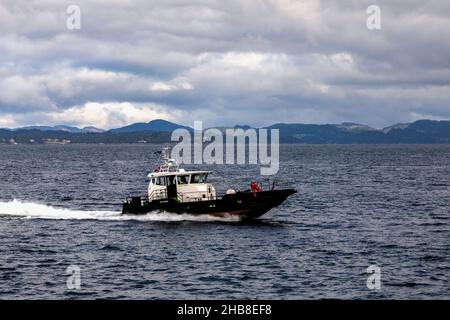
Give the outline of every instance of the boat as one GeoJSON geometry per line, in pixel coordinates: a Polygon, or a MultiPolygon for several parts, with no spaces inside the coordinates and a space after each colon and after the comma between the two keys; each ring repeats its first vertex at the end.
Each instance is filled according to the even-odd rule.
{"type": "Polygon", "coordinates": [[[123,203],[122,214],[130,215],[142,215],[152,212],[166,212],[179,214],[202,215],[210,215],[218,217],[237,216],[244,218],[258,218],[273,208],[279,206],[291,195],[296,193],[296,189],[276,189],[274,183],[270,190],[264,191],[255,181],[251,182],[249,190],[243,191],[228,189],[223,196],[218,195],[214,186],[208,182],[208,176],[213,172],[209,171],[187,171],[179,167],[175,160],[170,158],[169,147],[165,146],[160,153],[159,160],[153,172],[147,174],[150,181],[146,196],[136,196],[128,197],[123,203]]]}

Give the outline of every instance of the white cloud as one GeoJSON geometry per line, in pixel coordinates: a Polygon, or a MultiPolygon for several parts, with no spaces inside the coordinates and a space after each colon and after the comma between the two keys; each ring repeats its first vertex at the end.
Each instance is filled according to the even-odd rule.
{"type": "Polygon", "coordinates": [[[29,110],[29,108],[38,109],[54,109],[54,103],[50,100],[46,94],[46,88],[40,83],[34,80],[33,78],[19,75],[11,75],[13,76],[8,76],[0,80],[0,106],[3,106],[3,109],[13,112],[20,112],[29,110]]]}
{"type": "Polygon", "coordinates": [[[0,113],[0,128],[6,127],[4,128],[10,128],[16,126],[17,123],[16,122],[13,117],[14,116],[8,115],[1,115],[0,113]]]}
{"type": "Polygon", "coordinates": [[[76,124],[82,126],[89,126],[94,124],[98,127],[107,129],[122,126],[136,122],[147,122],[152,119],[180,120],[179,113],[169,113],[165,107],[157,105],[137,104],[126,102],[117,103],[113,102],[97,103],[91,102],[81,106],[75,106],[58,113],[49,113],[46,116],[50,122],[55,123],[76,124]]]}
{"type": "Polygon", "coordinates": [[[194,88],[192,84],[188,82],[175,80],[171,83],[161,82],[161,81],[153,83],[150,87],[150,90],[155,91],[167,91],[188,90],[193,90],[194,88]]]}

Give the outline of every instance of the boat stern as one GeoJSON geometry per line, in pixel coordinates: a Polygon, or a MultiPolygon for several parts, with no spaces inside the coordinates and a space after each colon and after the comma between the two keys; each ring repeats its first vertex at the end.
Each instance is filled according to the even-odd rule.
{"type": "Polygon", "coordinates": [[[140,214],[144,213],[144,207],[142,203],[143,200],[142,197],[131,197],[126,199],[123,203],[122,212],[122,214],[140,214]]]}

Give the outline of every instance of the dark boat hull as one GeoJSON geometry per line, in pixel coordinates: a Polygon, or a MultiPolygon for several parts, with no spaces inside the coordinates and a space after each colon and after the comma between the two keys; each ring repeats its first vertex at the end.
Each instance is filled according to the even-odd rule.
{"type": "Polygon", "coordinates": [[[283,189],[281,190],[273,190],[254,193],[250,192],[238,192],[235,194],[228,194],[219,199],[188,202],[179,202],[175,199],[159,200],[148,201],[146,198],[134,197],[124,202],[123,207],[122,214],[130,214],[139,215],[146,214],[150,212],[159,211],[182,214],[224,216],[240,216],[246,218],[256,218],[261,216],[266,213],[271,209],[283,203],[287,197],[297,192],[293,189],[283,189]]]}

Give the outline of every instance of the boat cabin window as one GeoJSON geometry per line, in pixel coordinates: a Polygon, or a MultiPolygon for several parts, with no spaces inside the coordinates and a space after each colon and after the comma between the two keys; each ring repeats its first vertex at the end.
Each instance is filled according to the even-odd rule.
{"type": "Polygon", "coordinates": [[[189,175],[180,175],[178,176],[177,177],[177,181],[178,185],[188,184],[189,182],[189,175]]]}
{"type": "Polygon", "coordinates": [[[201,173],[203,174],[193,174],[191,177],[190,183],[206,183],[207,175],[206,173],[201,173]]]}
{"type": "Polygon", "coordinates": [[[160,177],[153,179],[155,180],[155,184],[158,185],[164,186],[165,184],[165,177],[160,177]]]}

